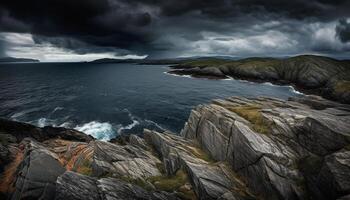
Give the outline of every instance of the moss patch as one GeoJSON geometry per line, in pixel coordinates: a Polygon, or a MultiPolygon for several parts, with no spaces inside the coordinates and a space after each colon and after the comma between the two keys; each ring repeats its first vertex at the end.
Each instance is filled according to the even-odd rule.
{"type": "Polygon", "coordinates": [[[195,147],[191,147],[189,146],[188,148],[194,156],[205,161],[209,163],[213,163],[216,161],[214,160],[213,160],[211,156],[200,148],[195,147]]]}
{"type": "Polygon", "coordinates": [[[84,175],[90,176],[92,173],[91,161],[87,159],[86,160],[85,159],[79,167],[78,167],[76,171],[79,173],[83,174],[84,175]]]}
{"type": "Polygon", "coordinates": [[[140,187],[144,189],[149,191],[153,189],[152,184],[151,186],[149,182],[148,184],[145,180],[141,179],[135,179],[130,177],[126,177],[125,176],[121,177],[117,177],[120,179],[126,182],[131,183],[140,187]]]}
{"type": "Polygon", "coordinates": [[[181,199],[190,200],[196,200],[197,198],[193,190],[191,189],[187,189],[184,187],[180,187],[178,190],[177,195],[178,193],[178,195],[181,199]]]}
{"type": "Polygon", "coordinates": [[[123,181],[137,185],[149,191],[154,190],[153,185],[157,190],[170,192],[175,192],[181,199],[190,200],[196,200],[197,198],[191,186],[186,188],[185,184],[190,185],[187,175],[183,170],[178,170],[176,174],[172,176],[168,176],[164,175],[150,177],[146,180],[140,179],[134,179],[130,177],[118,177],[123,181]]]}
{"type": "Polygon", "coordinates": [[[340,81],[338,81],[335,86],[334,89],[336,93],[341,93],[350,92],[350,81],[342,80],[340,81]]]}
{"type": "Polygon", "coordinates": [[[5,146],[6,146],[10,143],[14,143],[16,142],[15,138],[14,138],[9,134],[5,134],[7,133],[0,132],[0,144],[4,145],[5,146]]]}
{"type": "Polygon", "coordinates": [[[228,109],[233,112],[244,118],[249,121],[252,125],[253,130],[254,130],[259,133],[265,134],[269,134],[270,132],[271,127],[272,123],[265,120],[261,113],[261,107],[257,105],[244,105],[246,106],[241,106],[229,107],[228,109]]]}
{"type": "Polygon", "coordinates": [[[157,189],[165,191],[171,192],[175,191],[185,184],[188,180],[187,174],[182,170],[178,170],[176,174],[172,176],[166,176],[164,175],[151,177],[148,179],[157,189]]]}

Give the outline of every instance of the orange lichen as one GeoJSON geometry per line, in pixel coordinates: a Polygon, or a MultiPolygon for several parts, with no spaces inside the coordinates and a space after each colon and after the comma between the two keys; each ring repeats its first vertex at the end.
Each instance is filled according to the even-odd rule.
{"type": "Polygon", "coordinates": [[[80,143],[63,140],[59,139],[55,139],[48,142],[47,145],[50,146],[53,151],[58,154],[59,158],[58,159],[62,166],[63,166],[67,169],[66,170],[79,172],[80,171],[88,171],[91,169],[86,169],[91,165],[86,165],[86,163],[91,163],[93,152],[93,150],[88,144],[84,143],[80,143]]]}
{"type": "Polygon", "coordinates": [[[10,193],[14,191],[13,183],[14,183],[16,175],[17,169],[17,168],[22,161],[24,156],[22,151],[18,151],[13,161],[6,166],[4,171],[0,179],[0,192],[3,193],[10,193]]]}
{"type": "Polygon", "coordinates": [[[91,173],[91,165],[93,153],[93,149],[91,148],[86,144],[79,144],[79,145],[72,147],[72,145],[68,145],[67,147],[67,151],[63,153],[59,154],[59,160],[64,167],[68,170],[71,171],[75,171],[80,173],[87,174],[91,173]]]}

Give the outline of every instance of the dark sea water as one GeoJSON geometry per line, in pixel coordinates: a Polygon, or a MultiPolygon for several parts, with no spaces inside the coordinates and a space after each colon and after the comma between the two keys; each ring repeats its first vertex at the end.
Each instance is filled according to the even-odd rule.
{"type": "Polygon", "coordinates": [[[0,117],[30,123],[41,127],[49,125],[73,128],[92,135],[98,139],[107,140],[121,133],[142,133],[143,128],[162,130],[167,129],[174,132],[179,133],[187,119],[192,108],[201,103],[206,103],[215,98],[223,98],[231,96],[243,96],[247,97],[260,96],[269,96],[285,99],[289,97],[299,95],[292,87],[284,86],[277,86],[270,84],[253,83],[236,80],[219,80],[197,79],[166,74],[165,72],[169,70],[167,66],[153,65],[119,64],[66,63],[42,63],[28,64],[19,63],[15,64],[0,64],[0,117]]]}

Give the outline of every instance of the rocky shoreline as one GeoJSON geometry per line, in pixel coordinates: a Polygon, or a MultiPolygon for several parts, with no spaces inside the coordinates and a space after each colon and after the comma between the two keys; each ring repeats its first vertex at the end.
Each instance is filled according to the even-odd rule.
{"type": "Polygon", "coordinates": [[[347,60],[337,60],[325,57],[308,55],[302,55],[285,59],[265,58],[249,58],[235,61],[229,60],[212,59],[186,62],[171,66],[172,70],[167,73],[181,75],[190,75],[197,78],[224,79],[229,77],[257,82],[270,82],[281,85],[292,85],[298,89],[308,94],[316,94],[328,99],[335,100],[344,103],[350,104],[350,62],[347,60]]]}
{"type": "Polygon", "coordinates": [[[286,101],[267,97],[253,98],[232,97],[224,100],[213,100],[211,104],[200,105],[193,109],[187,122],[179,136],[169,132],[160,133],[150,130],[145,130],[142,138],[135,135],[121,136],[109,142],[98,141],[80,132],[68,129],[51,127],[40,128],[27,124],[0,119],[0,148],[1,176],[0,185],[1,199],[55,199],[59,200],[82,199],[219,199],[245,200],[252,199],[350,199],[350,106],[314,96],[297,97],[286,101]]]}

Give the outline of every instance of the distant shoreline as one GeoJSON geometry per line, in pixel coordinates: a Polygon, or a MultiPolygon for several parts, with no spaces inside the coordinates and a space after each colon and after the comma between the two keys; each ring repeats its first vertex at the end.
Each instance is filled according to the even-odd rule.
{"type": "Polygon", "coordinates": [[[35,63],[40,62],[40,60],[27,58],[22,58],[6,57],[2,57],[4,58],[0,58],[0,63],[35,63]]]}
{"type": "Polygon", "coordinates": [[[305,55],[285,59],[265,58],[250,58],[239,60],[232,60],[214,59],[191,61],[171,66],[168,74],[184,75],[188,75],[195,78],[222,79],[230,77],[237,79],[246,80],[254,82],[270,82],[277,85],[290,85],[305,94],[315,94],[326,98],[344,103],[350,104],[350,60],[338,60],[326,57],[305,55]]]}

